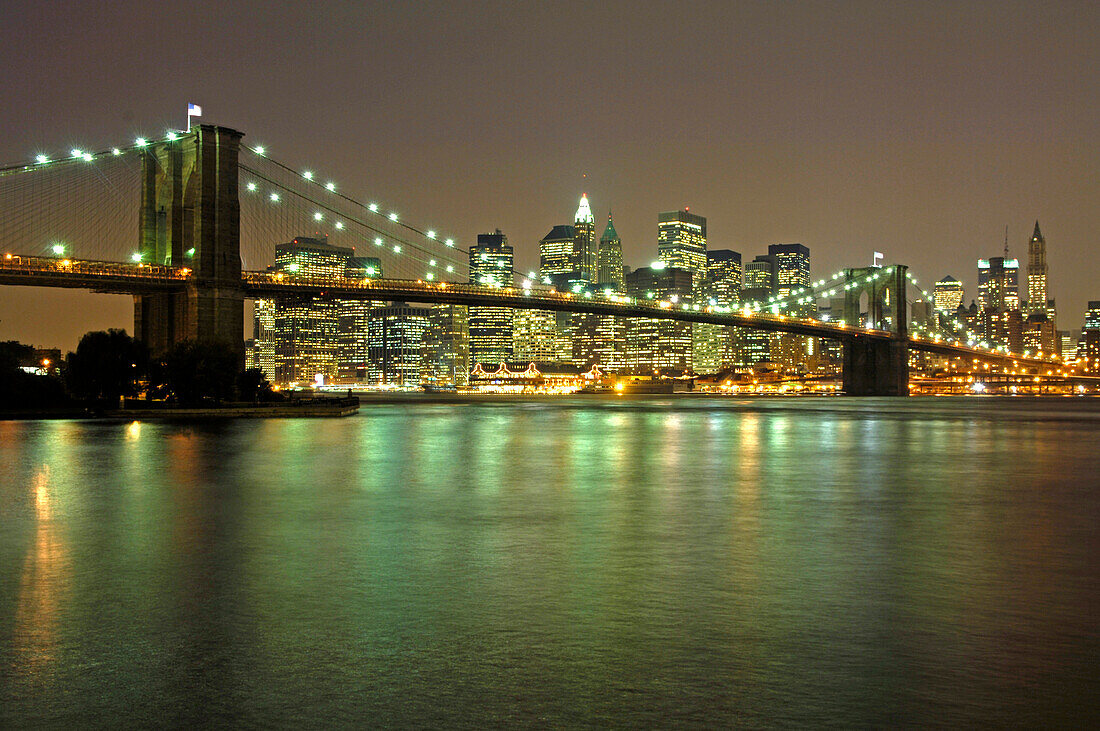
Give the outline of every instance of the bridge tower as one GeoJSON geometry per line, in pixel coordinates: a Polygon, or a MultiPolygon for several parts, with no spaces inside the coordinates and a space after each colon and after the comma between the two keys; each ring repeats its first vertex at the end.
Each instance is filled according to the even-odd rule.
{"type": "Polygon", "coordinates": [[[242,133],[226,127],[201,124],[176,140],[152,143],[143,151],[140,221],[140,252],[144,263],[189,267],[194,272],[182,292],[135,295],[135,335],[157,356],[183,340],[222,342],[235,349],[243,363],[243,291],[241,274],[238,154],[242,133]]]}
{"type": "Polygon", "coordinates": [[[843,341],[843,390],[847,395],[870,396],[905,396],[909,395],[908,380],[908,319],[906,295],[906,266],[896,265],[888,268],[870,267],[844,270],[846,283],[844,307],[844,320],[856,333],[843,341]],[[873,339],[859,335],[859,330],[868,327],[892,330],[895,336],[891,340],[873,339]],[[865,293],[867,297],[866,313],[860,303],[865,293]]]}

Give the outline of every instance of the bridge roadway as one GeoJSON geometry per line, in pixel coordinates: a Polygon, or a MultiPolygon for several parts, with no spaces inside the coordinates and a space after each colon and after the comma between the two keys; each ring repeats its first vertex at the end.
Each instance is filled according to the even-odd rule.
{"type": "MultiPolygon", "coordinates": [[[[622,296],[593,293],[591,297],[580,294],[541,289],[497,288],[479,285],[415,280],[289,277],[277,272],[243,272],[241,285],[245,298],[271,298],[329,296],[338,298],[474,306],[491,306],[697,322],[847,341],[897,341],[898,335],[888,330],[858,328],[804,318],[760,313],[728,312],[665,301],[648,301],[622,296]]],[[[11,285],[80,288],[101,292],[123,294],[147,294],[151,292],[181,290],[191,281],[191,269],[180,267],[26,256],[7,254],[0,258],[0,285],[11,285]]],[[[1022,357],[949,342],[912,336],[907,339],[908,348],[954,358],[974,359],[1007,366],[1041,368],[1061,365],[1055,361],[1022,357]]]]}

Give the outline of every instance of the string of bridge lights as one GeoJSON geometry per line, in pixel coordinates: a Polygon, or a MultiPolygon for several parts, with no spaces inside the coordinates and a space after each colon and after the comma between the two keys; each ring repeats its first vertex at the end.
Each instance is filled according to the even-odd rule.
{"type": "MultiPolygon", "coordinates": [[[[320,179],[310,168],[299,172],[268,155],[265,147],[242,145],[244,149],[285,171],[355,206],[357,210],[364,210],[426,239],[440,243],[451,249],[457,249],[453,238],[440,236],[434,229],[422,230],[403,221],[396,211],[384,212],[376,201],[365,203],[341,192],[337,192],[336,183],[330,180],[322,184],[320,179]]],[[[405,252],[410,259],[426,264],[428,268],[423,278],[433,282],[436,277],[435,269],[441,267],[448,274],[454,273],[456,265],[463,266],[461,259],[444,257],[446,263],[441,265],[437,258],[433,258],[434,252],[423,248],[408,240],[398,238],[377,229],[368,222],[352,216],[344,216],[349,220],[380,235],[374,237],[373,244],[380,249],[386,246],[385,237],[397,240],[390,249],[393,254],[399,255],[403,253],[402,243],[424,254],[429,258],[421,258],[405,252]]],[[[338,230],[345,229],[345,222],[339,218],[341,214],[319,201],[268,178],[258,171],[242,165],[243,170],[275,187],[299,196],[336,216],[333,226],[338,230]]],[[[270,203],[278,203],[282,200],[277,190],[266,193],[270,203]]],[[[259,185],[251,179],[244,188],[249,192],[259,193],[259,185]]],[[[319,210],[312,214],[313,222],[325,221],[325,213],[319,210]]]]}

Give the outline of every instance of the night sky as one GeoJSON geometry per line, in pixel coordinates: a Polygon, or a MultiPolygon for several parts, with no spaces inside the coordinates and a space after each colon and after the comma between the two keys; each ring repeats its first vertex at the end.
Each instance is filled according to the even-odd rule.
{"type": "MultiPolygon", "coordinates": [[[[800,241],[810,247],[814,279],[845,265],[869,265],[873,249],[911,267],[923,286],[951,273],[976,297],[976,258],[1000,255],[1007,223],[1012,253],[1026,266],[1026,241],[1037,218],[1047,239],[1051,294],[1058,300],[1060,329],[1080,328],[1087,299],[1100,299],[1097,279],[1100,177],[1100,3],[794,3],[336,3],[146,2],[74,3],[6,1],[0,24],[0,162],[29,161],[38,150],[99,149],[183,125],[188,101],[203,105],[203,122],[235,126],[281,161],[318,170],[351,194],[390,204],[407,221],[445,231],[467,245],[478,232],[501,228],[516,248],[518,268],[537,266],[537,242],[554,224],[570,222],[581,191],[588,191],[601,231],[610,205],[629,265],[642,266],[656,258],[656,213],[686,206],[708,218],[709,248],[733,248],[749,260],[772,243],[800,241]]],[[[10,287],[0,289],[0,338],[71,348],[86,329],[133,326],[130,298],[10,287]]]]}

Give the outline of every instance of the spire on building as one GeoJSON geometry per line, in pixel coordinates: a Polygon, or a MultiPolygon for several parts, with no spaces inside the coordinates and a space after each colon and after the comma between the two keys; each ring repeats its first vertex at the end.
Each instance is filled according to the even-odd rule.
{"type": "Polygon", "coordinates": [[[1038,220],[1036,220],[1033,234],[1032,239],[1034,241],[1044,241],[1040,228],[1038,220]]]}
{"type": "Polygon", "coordinates": [[[1004,249],[1004,259],[1008,261],[1009,255],[1008,227],[1007,223],[1005,228],[1004,249]]]}
{"type": "Polygon", "coordinates": [[[575,222],[594,224],[594,219],[589,204],[586,193],[581,197],[579,206],[575,216],[575,222]]]}
{"type": "Polygon", "coordinates": [[[619,237],[615,228],[614,225],[611,212],[609,212],[607,225],[601,237],[600,241],[612,241],[619,240],[619,237]]]}

